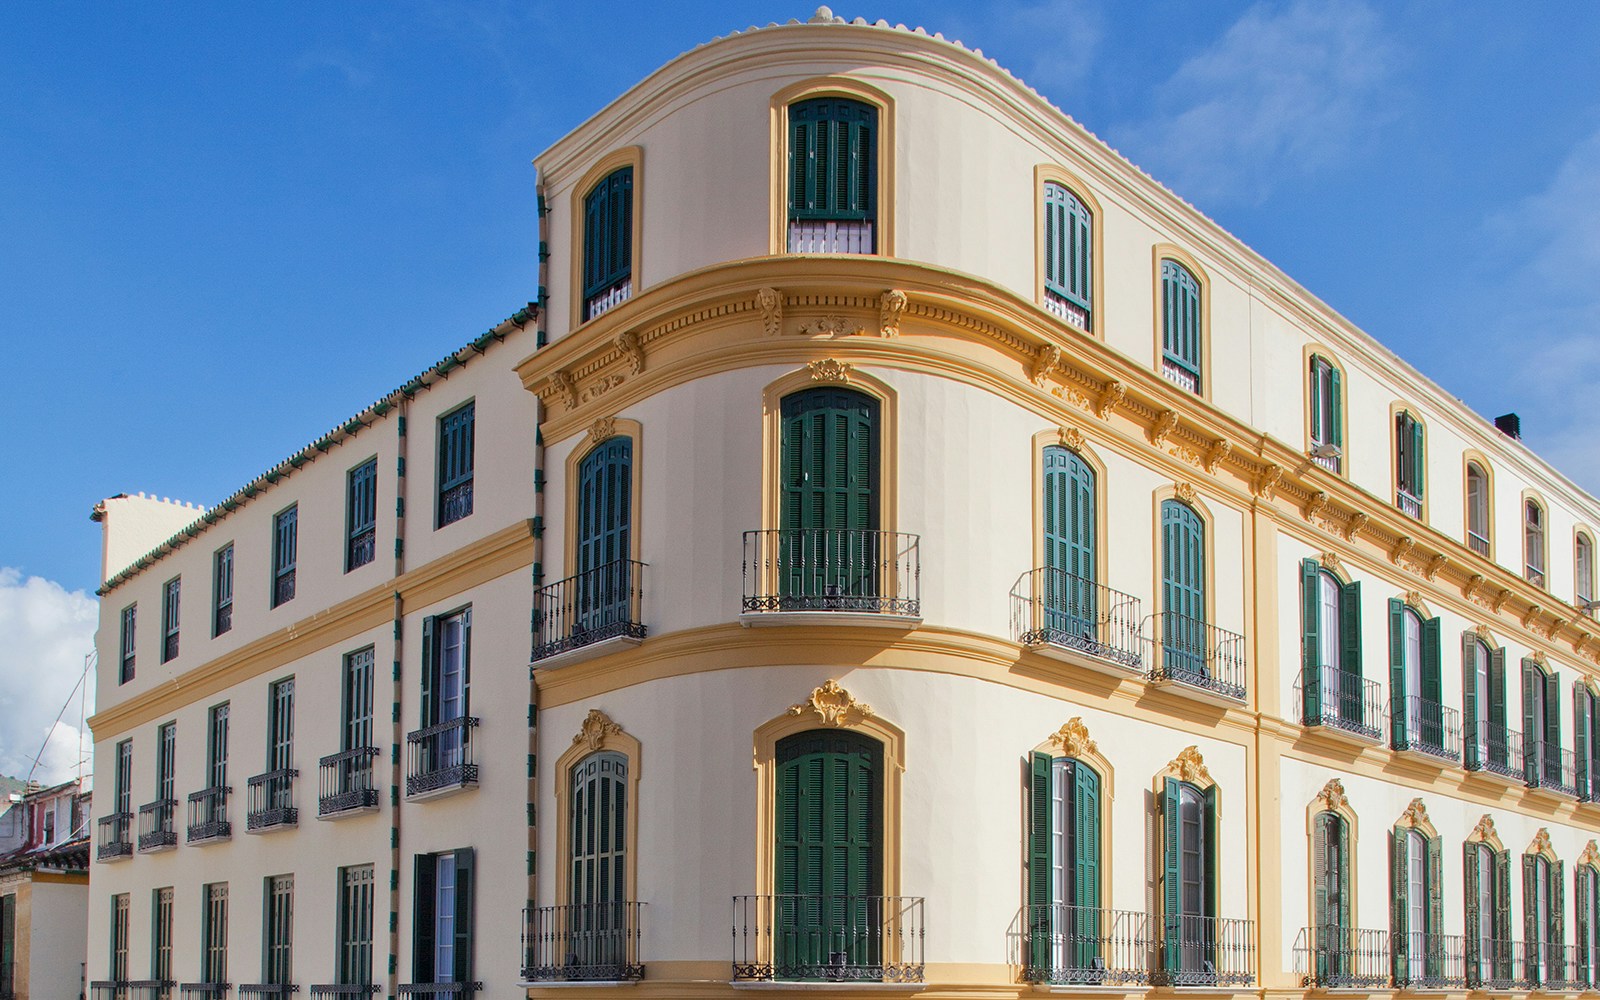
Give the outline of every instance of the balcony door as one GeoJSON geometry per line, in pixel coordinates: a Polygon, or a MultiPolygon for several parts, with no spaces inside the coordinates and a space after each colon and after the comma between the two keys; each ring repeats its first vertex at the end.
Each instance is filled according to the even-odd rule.
{"type": "Polygon", "coordinates": [[[1043,485],[1045,577],[1043,583],[1045,628],[1054,636],[1091,643],[1097,642],[1096,545],[1096,488],[1094,471],[1080,456],[1065,448],[1053,446],[1043,449],[1043,485]]]}
{"type": "Polygon", "coordinates": [[[1207,674],[1205,538],[1203,522],[1194,509],[1179,501],[1167,500],[1161,506],[1163,645],[1164,666],[1168,675],[1204,678],[1207,674]]]}
{"type": "Polygon", "coordinates": [[[1344,818],[1334,812],[1321,812],[1314,818],[1313,843],[1313,893],[1314,945],[1319,981],[1323,983],[1344,979],[1352,974],[1351,914],[1348,824],[1344,818]]]}
{"type": "Polygon", "coordinates": [[[810,731],[786,738],[777,744],[775,897],[773,902],[774,966],[778,979],[856,978],[848,970],[872,970],[883,965],[882,946],[886,902],[881,898],[883,751],[878,741],[850,731],[810,731]]]}
{"type": "Polygon", "coordinates": [[[1163,965],[1171,985],[1216,985],[1216,894],[1215,861],[1217,846],[1215,788],[1202,789],[1190,783],[1168,778],[1164,782],[1162,815],[1164,827],[1163,874],[1163,965]]]}
{"type": "Polygon", "coordinates": [[[583,758],[572,771],[570,912],[567,922],[566,962],[569,974],[581,977],[597,976],[623,962],[625,940],[626,869],[627,757],[612,751],[602,751],[583,758]]]}
{"type": "Polygon", "coordinates": [[[1099,773],[1085,761],[1034,752],[1030,770],[1029,911],[1029,961],[1032,979],[1054,983],[1100,984],[1105,970],[1103,946],[1113,918],[1101,910],[1101,782],[1099,773]]]}
{"type": "Polygon", "coordinates": [[[781,406],[781,490],[776,561],[784,610],[874,610],[869,601],[878,595],[879,540],[878,535],[879,404],[874,398],[852,390],[832,387],[806,390],[783,398],[781,406]]]}
{"type": "Polygon", "coordinates": [[[575,636],[629,620],[632,488],[631,477],[632,439],[614,436],[595,447],[582,461],[579,468],[579,502],[576,551],[576,606],[572,628],[575,636]]]}

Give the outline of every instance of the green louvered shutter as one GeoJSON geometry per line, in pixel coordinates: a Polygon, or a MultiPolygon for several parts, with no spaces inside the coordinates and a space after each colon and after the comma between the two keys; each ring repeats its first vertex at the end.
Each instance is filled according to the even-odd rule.
{"type": "Polygon", "coordinates": [[[1525,962],[1531,978],[1538,958],[1543,958],[1536,949],[1541,942],[1547,941],[1547,929],[1539,927],[1536,907],[1538,870],[1538,856],[1524,854],[1523,859],[1523,882],[1525,962]]]}
{"type": "Polygon", "coordinates": [[[1556,861],[1552,867],[1550,893],[1550,962],[1554,969],[1557,977],[1561,976],[1565,961],[1565,865],[1564,861],[1556,861]]]}
{"type": "Polygon", "coordinates": [[[1323,372],[1331,368],[1319,357],[1313,356],[1309,369],[1309,402],[1310,434],[1313,444],[1327,441],[1323,407],[1325,390],[1323,384],[1323,372]]]}
{"type": "Polygon", "coordinates": [[[1479,876],[1477,860],[1478,843],[1469,841],[1463,843],[1464,948],[1468,978],[1467,985],[1472,988],[1479,985],[1476,980],[1480,970],[1481,952],[1479,932],[1479,876]]]}
{"type": "Polygon", "coordinates": [[[1476,660],[1478,653],[1478,639],[1474,631],[1463,632],[1461,661],[1463,668],[1462,682],[1465,736],[1464,743],[1464,764],[1467,770],[1477,770],[1481,765],[1479,754],[1479,744],[1487,735],[1478,731],[1477,704],[1482,695],[1477,689],[1478,678],[1476,667],[1476,660]]]}
{"type": "Polygon", "coordinates": [[[578,629],[592,630],[627,621],[630,608],[631,509],[632,505],[631,461],[632,441],[626,437],[614,437],[599,444],[580,462],[577,540],[577,611],[574,624],[578,629]]]}
{"type": "Polygon", "coordinates": [[[1574,942],[1577,955],[1577,978],[1582,983],[1593,985],[1589,944],[1589,926],[1594,917],[1591,911],[1593,896],[1591,882],[1593,869],[1586,865],[1580,865],[1575,871],[1575,887],[1577,895],[1575,910],[1575,935],[1574,942]]]}
{"type": "Polygon", "coordinates": [[[1573,682],[1574,747],[1575,751],[1576,783],[1580,802],[1589,799],[1589,763],[1588,759],[1589,737],[1589,714],[1592,710],[1588,701],[1588,690],[1583,681],[1579,679],[1573,682]]]}
{"type": "MultiPolygon", "coordinates": [[[[629,166],[615,171],[599,182],[584,200],[584,219],[583,297],[586,301],[607,291],[628,279],[631,273],[631,245],[633,210],[633,168],[629,166]]],[[[586,309],[585,318],[591,318],[586,309]]]]}
{"type": "Polygon", "coordinates": [[[1097,638],[1097,596],[1095,592],[1096,566],[1095,482],[1093,469],[1079,456],[1065,448],[1052,446],[1044,449],[1044,521],[1046,570],[1044,592],[1047,627],[1079,637],[1097,638]]]}
{"type": "MultiPolygon", "coordinates": [[[[1325,665],[1320,663],[1320,600],[1320,566],[1315,559],[1302,560],[1302,668],[1303,722],[1307,725],[1319,725],[1323,718],[1321,680],[1325,665]]],[[[1326,627],[1337,627],[1337,623],[1328,623],[1326,627]]]]}
{"type": "Polygon", "coordinates": [[[1553,670],[1544,676],[1546,729],[1547,750],[1544,755],[1545,775],[1546,781],[1553,786],[1559,787],[1562,783],[1562,769],[1560,727],[1560,688],[1558,674],[1553,670]]]}
{"type": "Polygon", "coordinates": [[[1073,799],[1074,895],[1071,901],[1077,909],[1075,932],[1075,969],[1096,969],[1096,960],[1101,958],[1099,946],[1100,868],[1101,841],[1100,818],[1100,778],[1095,770],[1081,761],[1074,761],[1071,770],[1073,778],[1073,799]]]}
{"type": "Polygon", "coordinates": [[[1050,963],[1052,890],[1051,883],[1053,841],[1051,779],[1052,759],[1049,754],[1033,752],[1029,762],[1029,813],[1030,817],[1028,847],[1029,962],[1032,978],[1044,978],[1050,963]]]}
{"type": "Polygon", "coordinates": [[[1419,501],[1423,500],[1425,483],[1424,434],[1422,423],[1412,420],[1411,429],[1410,473],[1415,496],[1419,501]]]}
{"type": "Polygon", "coordinates": [[[1427,888],[1428,898],[1427,904],[1428,925],[1425,929],[1425,973],[1431,979],[1438,979],[1444,975],[1444,956],[1441,937],[1443,925],[1442,838],[1436,835],[1426,841],[1427,888]]]}
{"type": "Polygon", "coordinates": [[[1205,548],[1203,525],[1195,511],[1180,501],[1168,500],[1161,505],[1163,564],[1162,596],[1164,612],[1163,639],[1164,667],[1169,675],[1206,677],[1208,667],[1206,655],[1205,548]]]}
{"type": "Polygon", "coordinates": [[[1361,589],[1360,582],[1352,582],[1340,587],[1340,621],[1338,625],[1340,637],[1340,716],[1347,722],[1365,724],[1363,683],[1361,589]]]}
{"type": "Polygon", "coordinates": [[[1181,784],[1169,777],[1164,780],[1162,801],[1163,843],[1163,918],[1164,922],[1162,967],[1169,973],[1176,973],[1181,965],[1183,928],[1181,898],[1181,869],[1180,798],[1181,784]]]}
{"type": "Polygon", "coordinates": [[[1201,969],[1214,969],[1217,962],[1217,930],[1215,920],[1218,913],[1219,889],[1217,878],[1217,863],[1219,852],[1219,831],[1220,815],[1218,787],[1214,785],[1204,790],[1202,828],[1203,832],[1202,855],[1203,887],[1202,904],[1205,908],[1200,935],[1201,953],[1204,964],[1201,969]]]}
{"type": "Polygon", "coordinates": [[[878,403],[869,397],[847,389],[821,388],[786,396],[782,404],[782,492],[780,512],[779,570],[783,596],[795,607],[815,606],[818,599],[833,596],[871,596],[876,593],[877,539],[869,533],[877,530],[878,403]]]}
{"type": "Polygon", "coordinates": [[[1422,621],[1420,630],[1421,648],[1421,695],[1422,709],[1420,713],[1419,726],[1423,731],[1419,735],[1427,746],[1441,748],[1445,746],[1442,705],[1442,632],[1440,619],[1436,617],[1422,621]]]}
{"type": "Polygon", "coordinates": [[[1393,977],[1396,984],[1408,981],[1410,969],[1408,958],[1410,940],[1408,896],[1409,878],[1408,855],[1405,830],[1397,827],[1391,830],[1390,840],[1391,882],[1391,947],[1393,963],[1393,977]]]}
{"type": "Polygon", "coordinates": [[[1200,310],[1200,286],[1188,269],[1174,260],[1163,260],[1161,264],[1162,296],[1163,359],[1193,379],[1195,391],[1200,389],[1202,352],[1200,310]]]}
{"type": "Polygon", "coordinates": [[[435,641],[436,620],[435,616],[427,616],[422,622],[420,682],[421,686],[420,709],[420,727],[426,729],[439,721],[437,717],[438,709],[436,694],[438,689],[437,660],[435,641]]]}
{"type": "Polygon", "coordinates": [[[1330,390],[1331,404],[1329,408],[1330,418],[1330,425],[1327,430],[1328,440],[1335,445],[1342,448],[1342,395],[1341,374],[1339,369],[1330,365],[1330,390]]]}
{"type": "Polygon", "coordinates": [[[1405,639],[1404,623],[1405,601],[1391,598],[1388,603],[1389,613],[1389,645],[1391,668],[1391,729],[1392,747],[1399,748],[1407,746],[1408,735],[1406,724],[1408,711],[1407,698],[1410,693],[1407,689],[1404,655],[1405,639]]]}
{"type": "Polygon", "coordinates": [[[877,108],[859,101],[828,97],[797,102],[789,107],[790,137],[790,171],[789,216],[792,221],[873,221],[876,195],[876,166],[877,108]]]}
{"type": "Polygon", "coordinates": [[[419,854],[414,857],[412,969],[413,983],[430,983],[434,981],[436,881],[436,854],[419,854]]]}
{"type": "Polygon", "coordinates": [[[1523,659],[1521,663],[1522,671],[1522,687],[1524,762],[1525,780],[1531,785],[1537,785],[1541,777],[1540,770],[1540,761],[1543,755],[1543,747],[1537,744],[1534,739],[1536,715],[1534,709],[1535,690],[1538,683],[1535,666],[1531,660],[1523,659]]]}
{"type": "Polygon", "coordinates": [[[1316,815],[1313,826],[1313,912],[1314,928],[1313,947],[1326,946],[1325,936],[1333,922],[1332,908],[1331,904],[1334,888],[1331,884],[1330,862],[1333,836],[1332,826],[1338,819],[1333,813],[1323,812],[1316,815]]]}
{"type": "Polygon", "coordinates": [[[453,956],[453,981],[459,983],[469,983],[473,981],[473,928],[475,876],[474,868],[475,850],[470,848],[455,851],[455,875],[456,881],[455,900],[453,956]]]}
{"type": "Polygon", "coordinates": [[[1490,732],[1490,740],[1487,745],[1489,761],[1503,768],[1509,768],[1509,736],[1507,732],[1506,680],[1506,654],[1503,646],[1490,650],[1489,690],[1482,695],[1488,698],[1488,721],[1490,732]]]}
{"type": "Polygon", "coordinates": [[[1090,320],[1086,327],[1092,330],[1092,217],[1085,204],[1064,186],[1051,182],[1044,185],[1045,217],[1045,289],[1080,310],[1090,320]]]}

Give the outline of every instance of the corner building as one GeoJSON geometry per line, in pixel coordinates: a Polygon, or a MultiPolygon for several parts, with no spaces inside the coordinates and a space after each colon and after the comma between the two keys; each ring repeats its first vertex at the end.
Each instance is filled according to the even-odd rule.
{"type": "MultiPolygon", "coordinates": [[[[718,996],[740,989],[1001,997],[1035,993],[1592,992],[1598,982],[1594,534],[1600,505],[1508,434],[1485,422],[980,54],[917,29],[844,21],[821,9],[810,21],[738,32],[680,55],[539,156],[539,300],[122,568],[108,564],[100,636],[97,857],[90,916],[90,973],[101,995],[283,995],[529,995],[718,996]]],[[[110,555],[120,513],[160,503],[121,497],[104,508],[110,555]]]]}

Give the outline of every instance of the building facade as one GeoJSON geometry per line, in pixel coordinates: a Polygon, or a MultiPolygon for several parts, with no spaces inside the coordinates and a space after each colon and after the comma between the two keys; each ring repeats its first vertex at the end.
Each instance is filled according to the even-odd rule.
{"type": "Polygon", "coordinates": [[[0,999],[23,1000],[82,997],[85,993],[86,917],[88,900],[90,796],[77,780],[16,793],[0,817],[0,999]]]}
{"type": "Polygon", "coordinates": [[[89,971],[105,990],[192,995],[552,995],[577,982],[598,993],[711,996],[743,988],[1009,996],[1045,989],[1299,995],[1313,989],[1578,992],[1600,983],[1594,551],[1600,504],[1502,430],[1482,420],[979,53],[918,30],[840,20],[821,9],[810,21],[735,33],[680,55],[539,156],[540,294],[535,302],[167,538],[145,499],[105,508],[106,551],[149,553],[104,569],[95,743],[100,796],[89,971]]]}

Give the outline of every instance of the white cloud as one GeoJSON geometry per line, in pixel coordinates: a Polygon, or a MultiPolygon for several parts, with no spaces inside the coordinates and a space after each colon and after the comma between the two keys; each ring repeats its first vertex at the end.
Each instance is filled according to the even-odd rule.
{"type": "Polygon", "coordinates": [[[1288,176],[1314,174],[1357,154],[1375,130],[1398,114],[1390,86],[1399,58],[1376,13],[1364,4],[1322,4],[1301,0],[1287,7],[1260,5],[1251,8],[1210,47],[1186,61],[1158,91],[1155,115],[1112,130],[1118,144],[1188,199],[1260,202],[1270,194],[1274,182],[1288,176]]]}
{"type": "MultiPolygon", "coordinates": [[[[34,777],[43,782],[61,781],[76,776],[79,762],[80,701],[76,697],[58,725],[54,720],[82,674],[85,656],[92,650],[97,616],[96,600],[82,591],[68,592],[57,583],[38,577],[25,578],[15,569],[0,566],[0,635],[7,637],[0,649],[0,772],[24,779],[48,732],[51,736],[34,777]]],[[[92,676],[82,710],[85,715],[93,709],[92,676]]],[[[85,732],[82,745],[86,756],[90,742],[85,732]]]]}

